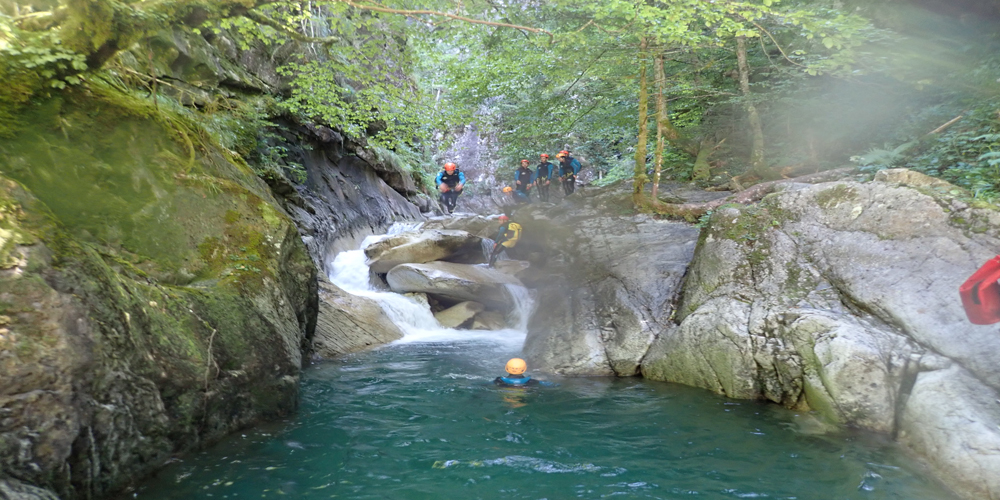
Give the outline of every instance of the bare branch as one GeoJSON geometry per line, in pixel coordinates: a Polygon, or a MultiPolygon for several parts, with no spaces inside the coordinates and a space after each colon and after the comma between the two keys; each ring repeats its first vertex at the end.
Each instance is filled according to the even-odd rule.
{"type": "Polygon", "coordinates": [[[295,40],[306,43],[332,44],[342,41],[342,38],[337,36],[323,37],[313,37],[302,34],[292,28],[287,26],[276,20],[255,11],[248,11],[242,15],[257,23],[268,26],[295,40]]]}
{"type": "Polygon", "coordinates": [[[543,33],[549,36],[550,44],[555,43],[555,34],[544,29],[508,23],[503,23],[481,20],[441,11],[425,10],[396,9],[375,5],[366,4],[349,0],[334,0],[358,9],[384,13],[405,15],[408,16],[419,16],[423,15],[449,18],[473,24],[477,24],[500,27],[505,27],[535,33],[543,33]]]}
{"type": "Polygon", "coordinates": [[[781,46],[777,41],[771,34],[771,33],[764,28],[759,24],[752,20],[747,20],[752,24],[757,27],[760,31],[764,33],[770,38],[785,60],[794,65],[800,67],[805,68],[805,66],[794,61],[790,59],[781,46]]]}

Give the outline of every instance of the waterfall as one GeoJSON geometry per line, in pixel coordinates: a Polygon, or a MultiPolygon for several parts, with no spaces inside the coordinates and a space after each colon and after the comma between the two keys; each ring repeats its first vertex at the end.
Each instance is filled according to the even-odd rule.
{"type": "MultiPolygon", "coordinates": [[[[357,249],[338,253],[330,267],[329,280],[348,293],[372,299],[380,305],[389,320],[396,324],[405,335],[395,343],[467,341],[472,340],[520,346],[524,341],[528,319],[534,307],[534,301],[530,292],[524,286],[506,285],[515,305],[510,318],[518,327],[514,329],[494,330],[460,330],[441,327],[426,303],[398,293],[374,290],[369,283],[369,269],[363,249],[357,249]]],[[[362,248],[389,235],[367,237],[362,244],[362,248]]],[[[390,234],[411,230],[416,227],[400,230],[394,225],[390,230],[390,234]]]]}

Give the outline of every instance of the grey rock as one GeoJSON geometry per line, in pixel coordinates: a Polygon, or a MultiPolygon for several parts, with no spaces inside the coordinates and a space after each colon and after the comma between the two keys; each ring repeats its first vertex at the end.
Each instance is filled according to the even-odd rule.
{"type": "Polygon", "coordinates": [[[404,337],[402,331],[387,318],[383,310],[374,300],[347,293],[331,283],[320,280],[320,299],[316,330],[312,344],[315,354],[323,358],[329,358],[378,346],[404,337]]]}
{"type": "Polygon", "coordinates": [[[484,310],[484,306],[478,302],[466,301],[457,304],[442,311],[433,314],[443,328],[458,328],[463,325],[471,322],[476,315],[484,310]]]}
{"type": "Polygon", "coordinates": [[[387,275],[387,281],[392,290],[398,293],[420,292],[447,298],[456,301],[474,301],[482,303],[492,309],[510,310],[514,306],[513,299],[506,286],[523,286],[516,278],[484,266],[476,266],[444,262],[433,262],[424,264],[405,264],[394,267],[387,275]]]}
{"type": "Polygon", "coordinates": [[[970,207],[951,198],[955,189],[912,172],[890,170],[871,183],[839,182],[802,186],[768,196],[759,205],[718,210],[703,233],[677,311],[678,326],[664,330],[642,362],[642,373],[649,378],[685,383],[739,398],[767,399],[794,408],[815,410],[829,421],[899,435],[901,440],[919,452],[949,486],[974,498],[997,498],[996,478],[1000,477],[1000,428],[996,424],[1000,369],[994,361],[1000,349],[1000,326],[974,326],[967,321],[956,291],[960,283],[1000,248],[1000,218],[995,210],[970,207]]]}
{"type": "Polygon", "coordinates": [[[483,263],[482,239],[467,232],[458,230],[432,229],[428,230],[413,231],[385,237],[368,245],[364,250],[371,271],[375,273],[387,273],[397,265],[411,263],[425,263],[439,260],[466,263],[483,263]]]}
{"type": "Polygon", "coordinates": [[[4,478],[0,477],[0,500],[59,500],[59,496],[48,490],[29,485],[12,478],[4,478]]]}
{"type": "Polygon", "coordinates": [[[693,254],[699,230],[690,224],[656,220],[644,215],[622,215],[622,207],[631,205],[629,194],[622,189],[594,189],[569,197],[557,206],[532,205],[518,210],[512,218],[525,228],[514,255],[530,261],[532,268],[520,275],[527,285],[538,289],[538,307],[529,324],[524,353],[533,369],[569,375],[609,375],[630,376],[639,374],[640,362],[656,337],[672,326],[670,319],[686,268],[693,254]]]}

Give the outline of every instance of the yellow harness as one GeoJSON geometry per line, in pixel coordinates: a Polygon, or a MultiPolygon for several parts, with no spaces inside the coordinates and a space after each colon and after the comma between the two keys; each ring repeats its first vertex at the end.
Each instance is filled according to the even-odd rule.
{"type": "Polygon", "coordinates": [[[508,248],[511,248],[515,246],[520,236],[522,227],[518,224],[513,222],[509,222],[505,235],[506,235],[512,232],[514,234],[507,238],[501,245],[508,248]]]}

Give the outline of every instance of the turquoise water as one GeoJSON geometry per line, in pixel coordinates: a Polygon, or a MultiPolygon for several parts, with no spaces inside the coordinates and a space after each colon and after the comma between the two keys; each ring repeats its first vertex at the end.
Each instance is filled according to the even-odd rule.
{"type": "Polygon", "coordinates": [[[557,387],[526,390],[497,388],[490,383],[508,358],[517,354],[523,336],[512,335],[499,342],[486,340],[398,344],[313,367],[303,377],[301,412],[286,422],[245,432],[212,449],[176,461],[128,496],[143,499],[249,498],[432,499],[741,499],[954,499],[894,445],[878,437],[859,433],[809,434],[816,426],[809,415],[759,403],[727,400],[701,390],[637,379],[560,379],[557,387]]]}

